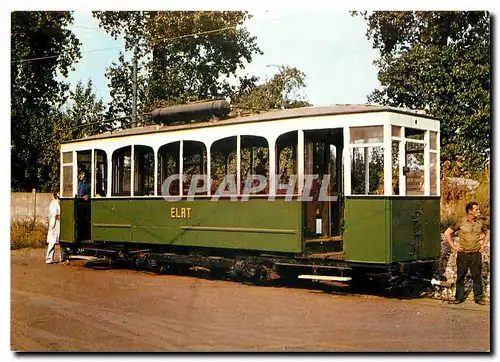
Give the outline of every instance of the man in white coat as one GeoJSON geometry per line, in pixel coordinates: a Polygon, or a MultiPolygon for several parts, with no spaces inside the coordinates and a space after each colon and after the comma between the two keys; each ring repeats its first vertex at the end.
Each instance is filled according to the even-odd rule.
{"type": "MultiPolygon", "coordinates": [[[[53,191],[53,199],[49,206],[49,221],[47,238],[48,248],[46,256],[46,263],[51,265],[54,261],[55,245],[59,244],[60,230],[60,210],[59,195],[59,191],[53,191]]],[[[62,252],[61,254],[61,260],[62,258],[62,252]]]]}

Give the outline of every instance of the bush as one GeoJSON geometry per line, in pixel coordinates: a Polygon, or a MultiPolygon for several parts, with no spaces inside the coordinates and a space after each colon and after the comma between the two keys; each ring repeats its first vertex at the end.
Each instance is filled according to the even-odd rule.
{"type": "Polygon", "coordinates": [[[465,216],[465,205],[472,200],[478,202],[482,215],[486,218],[485,224],[489,229],[490,207],[490,173],[489,169],[485,171],[476,178],[480,185],[474,190],[470,190],[465,186],[449,181],[448,175],[454,173],[450,170],[449,165],[445,164],[442,169],[441,192],[441,227],[442,231],[459,220],[461,217],[465,216]]]}
{"type": "Polygon", "coordinates": [[[11,221],[11,250],[19,249],[24,248],[45,248],[47,244],[46,242],[47,236],[47,225],[39,222],[35,223],[31,221],[11,221]]]}

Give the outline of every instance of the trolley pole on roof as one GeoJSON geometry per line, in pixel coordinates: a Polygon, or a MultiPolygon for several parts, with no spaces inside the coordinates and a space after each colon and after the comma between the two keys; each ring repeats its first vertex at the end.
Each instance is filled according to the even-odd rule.
{"type": "Polygon", "coordinates": [[[136,127],[137,106],[137,77],[138,59],[137,55],[138,51],[138,47],[136,45],[134,49],[133,62],[133,78],[132,91],[133,95],[132,102],[132,120],[133,124],[132,127],[136,127]]]}

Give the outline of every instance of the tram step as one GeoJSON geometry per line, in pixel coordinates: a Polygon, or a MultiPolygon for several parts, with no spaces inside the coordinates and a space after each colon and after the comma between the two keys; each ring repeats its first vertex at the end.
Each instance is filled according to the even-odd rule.
{"type": "Polygon", "coordinates": [[[334,237],[320,238],[314,239],[310,239],[305,241],[306,244],[315,243],[324,243],[335,242],[339,242],[343,241],[343,236],[332,236],[334,237]]]}
{"type": "Polygon", "coordinates": [[[345,252],[339,251],[341,252],[333,252],[317,253],[309,254],[305,257],[308,259],[320,259],[324,260],[328,259],[339,260],[343,260],[345,256],[345,252]]]}
{"type": "Polygon", "coordinates": [[[332,276],[312,275],[299,275],[298,278],[301,279],[319,280],[328,281],[335,281],[346,282],[351,280],[353,278],[341,276],[332,276]]]}

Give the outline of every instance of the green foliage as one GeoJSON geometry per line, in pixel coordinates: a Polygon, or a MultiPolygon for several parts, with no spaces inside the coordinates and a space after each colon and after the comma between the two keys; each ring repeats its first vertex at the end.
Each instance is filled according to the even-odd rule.
{"type": "MultiPolygon", "coordinates": [[[[248,13],[236,11],[171,11],[117,12],[107,12],[94,12],[94,16],[99,19],[100,25],[113,36],[124,35],[126,42],[126,50],[133,50],[137,44],[137,55],[141,60],[141,77],[138,81],[139,85],[139,99],[142,111],[148,111],[157,107],[205,99],[230,97],[238,87],[231,84],[230,79],[236,77],[236,72],[244,68],[245,62],[251,62],[253,54],[261,52],[255,42],[243,25],[244,21],[249,18],[248,13]]],[[[112,90],[112,101],[110,105],[110,114],[115,115],[120,113],[131,114],[130,91],[132,87],[131,64],[122,57],[109,68],[107,74],[112,90]]],[[[243,77],[240,81],[244,83],[247,78],[243,77]]]]}
{"type": "Polygon", "coordinates": [[[105,109],[102,99],[98,99],[93,90],[93,85],[90,78],[85,86],[82,81],[79,81],[74,90],[70,92],[70,104],[66,111],[66,116],[73,120],[78,125],[84,126],[79,130],[73,129],[70,133],[71,137],[75,138],[76,137],[88,136],[104,132],[110,129],[110,125],[105,123],[89,125],[85,124],[95,123],[102,119],[105,109]]]}
{"type": "Polygon", "coordinates": [[[249,83],[234,97],[233,102],[239,107],[245,109],[265,110],[270,109],[284,109],[304,107],[310,105],[300,94],[300,90],[305,87],[305,74],[296,68],[285,66],[279,66],[278,73],[261,85],[257,85],[249,83]]]}
{"type": "MultiPolygon", "coordinates": [[[[123,53],[121,53],[117,62],[113,62],[106,72],[106,77],[109,81],[110,95],[112,100],[109,104],[107,115],[111,118],[123,115],[132,115],[132,107],[133,91],[132,86],[133,66],[131,61],[127,61],[123,53]]],[[[145,107],[148,101],[148,77],[138,71],[137,84],[137,113],[140,114],[149,111],[145,107]]],[[[144,68],[146,64],[142,62],[142,67],[137,68],[144,68]]]]}
{"type": "Polygon", "coordinates": [[[51,142],[51,119],[53,115],[53,108],[64,102],[68,85],[56,79],[57,73],[66,76],[72,65],[80,56],[79,48],[80,43],[73,33],[66,28],[72,23],[73,18],[70,12],[31,11],[16,12],[11,13],[11,177],[13,190],[30,190],[34,188],[43,189],[49,176],[47,168],[41,166],[41,161],[51,142]]]}
{"type": "Polygon", "coordinates": [[[368,24],[367,37],[373,40],[373,46],[380,51],[380,59],[375,62],[379,69],[378,78],[382,87],[374,92],[368,97],[370,102],[400,107],[424,109],[441,120],[442,160],[456,161],[458,157],[463,157],[464,175],[473,175],[484,169],[489,158],[491,113],[490,106],[490,15],[486,12],[470,11],[472,12],[386,12],[362,13],[368,24]]]}

